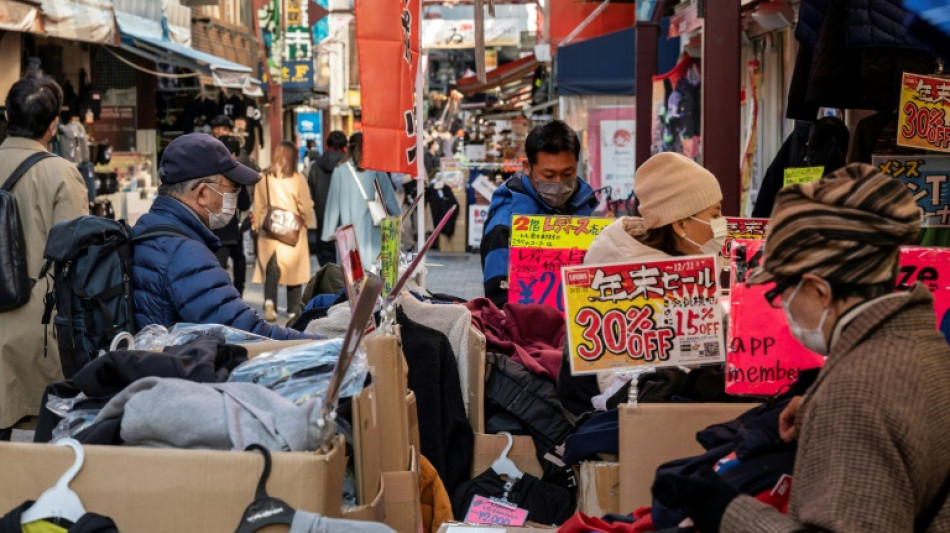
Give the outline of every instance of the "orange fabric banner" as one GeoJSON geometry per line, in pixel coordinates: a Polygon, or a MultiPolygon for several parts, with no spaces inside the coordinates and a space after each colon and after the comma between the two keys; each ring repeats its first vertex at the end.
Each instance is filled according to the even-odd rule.
{"type": "Polygon", "coordinates": [[[366,169],[412,174],[417,174],[417,147],[415,113],[415,85],[420,49],[419,0],[356,0],[354,5],[361,94],[362,99],[363,165],[366,169]]]}

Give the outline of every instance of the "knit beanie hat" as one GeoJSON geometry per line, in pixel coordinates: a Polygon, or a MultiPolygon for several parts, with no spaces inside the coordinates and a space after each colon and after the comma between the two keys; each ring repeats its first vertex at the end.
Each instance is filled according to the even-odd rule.
{"type": "Polygon", "coordinates": [[[722,193],[718,182],[714,175],[688,157],[674,152],[662,152],[648,159],[636,172],[634,184],[634,193],[639,202],[639,213],[650,229],[661,227],[694,215],[722,201],[722,193]]]}
{"type": "Polygon", "coordinates": [[[915,243],[920,229],[921,215],[913,196],[901,181],[883,174],[875,167],[861,163],[853,163],[809,184],[787,186],[778,193],[769,227],[762,265],[754,270],[748,281],[749,285],[765,283],[779,279],[795,279],[806,273],[812,273],[832,282],[862,285],[882,283],[892,280],[898,266],[900,246],[915,243]]]}

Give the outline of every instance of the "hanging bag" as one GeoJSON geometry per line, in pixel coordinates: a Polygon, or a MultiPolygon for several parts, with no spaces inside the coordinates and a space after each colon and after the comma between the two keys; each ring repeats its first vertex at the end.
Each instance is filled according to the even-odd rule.
{"type": "Polygon", "coordinates": [[[351,163],[347,161],[346,165],[355,181],[366,204],[369,210],[374,226],[379,226],[383,220],[389,216],[385,206],[380,200],[381,195],[374,177],[374,184],[376,191],[376,198],[373,200],[369,200],[359,178],[356,173],[351,163]]]}
{"type": "Polygon", "coordinates": [[[271,194],[269,190],[269,173],[265,173],[264,177],[267,194],[267,203],[268,209],[263,222],[262,228],[266,236],[288,245],[295,247],[299,239],[301,226],[303,226],[303,222],[301,218],[298,214],[285,209],[274,207],[271,204],[271,194]]]}

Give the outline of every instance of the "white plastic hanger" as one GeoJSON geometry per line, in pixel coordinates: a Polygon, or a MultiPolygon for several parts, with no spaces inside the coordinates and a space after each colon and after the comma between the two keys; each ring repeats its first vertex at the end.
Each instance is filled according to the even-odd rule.
{"type": "Polygon", "coordinates": [[[74,439],[68,438],[57,441],[54,445],[67,446],[73,449],[76,455],[76,459],[73,464],[57,482],[53,487],[47,490],[37,499],[35,503],[22,514],[21,524],[26,524],[45,519],[60,518],[76,523],[86,512],[77,494],[70,489],[69,485],[81,469],[84,463],[84,451],[82,445],[74,439]]]}
{"type": "Polygon", "coordinates": [[[518,468],[512,460],[508,458],[508,454],[513,446],[514,441],[512,435],[506,431],[499,434],[507,436],[508,442],[500,457],[493,462],[491,466],[492,470],[497,474],[506,476],[510,479],[522,479],[523,473],[518,468]]]}

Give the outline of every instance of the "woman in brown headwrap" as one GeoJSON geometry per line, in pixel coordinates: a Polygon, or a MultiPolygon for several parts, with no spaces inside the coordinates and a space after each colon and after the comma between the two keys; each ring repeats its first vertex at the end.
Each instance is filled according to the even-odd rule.
{"type": "Polygon", "coordinates": [[[710,471],[695,479],[661,475],[654,487],[654,496],[672,507],[686,507],[700,532],[897,531],[950,531],[950,507],[948,500],[950,470],[950,348],[936,328],[933,295],[920,283],[903,292],[894,293],[900,245],[915,243],[921,218],[910,192],[900,181],[885,176],[867,164],[852,164],[812,184],[791,186],[779,192],[770,228],[763,266],[750,278],[750,283],[776,283],[768,297],[773,304],[783,306],[796,339],[811,349],[827,355],[827,361],[802,403],[795,421],[799,438],[789,510],[787,516],[747,496],[741,496],[710,471]]]}

